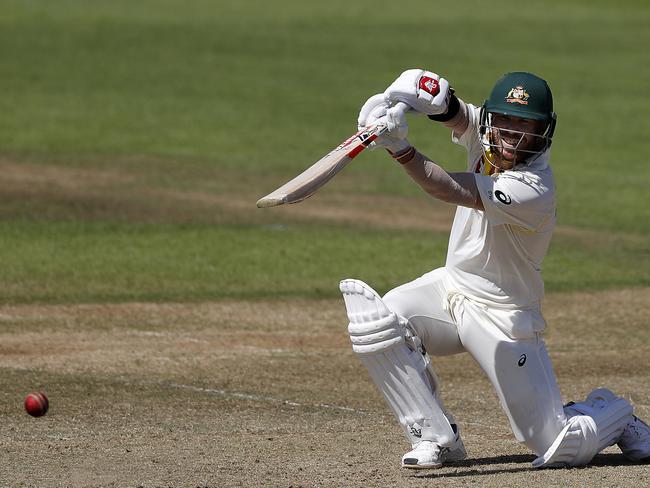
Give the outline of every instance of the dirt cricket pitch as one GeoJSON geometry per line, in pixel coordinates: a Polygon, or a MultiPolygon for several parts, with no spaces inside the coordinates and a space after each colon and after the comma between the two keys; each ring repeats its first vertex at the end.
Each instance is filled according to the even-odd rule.
{"type": "MultiPolygon", "coordinates": [[[[344,487],[472,485],[485,486],[645,486],[650,478],[648,465],[626,462],[615,447],[598,456],[592,466],[579,469],[532,470],[533,456],[515,441],[489,383],[467,354],[433,360],[442,382],[444,399],[459,421],[470,457],[464,462],[441,469],[415,472],[399,469],[399,461],[407,446],[389,411],[349,347],[342,300],[270,302],[228,301],[204,304],[167,304],[0,306],[0,366],[2,370],[0,410],[0,486],[114,486],[118,487],[340,486],[344,487]],[[31,418],[23,411],[22,400],[27,392],[43,388],[49,394],[51,408],[45,418],[31,418]]],[[[650,418],[648,305],[650,288],[618,291],[548,295],[544,305],[549,327],[546,337],[565,399],[582,399],[594,387],[606,385],[633,401],[640,416],[650,418]]]]}

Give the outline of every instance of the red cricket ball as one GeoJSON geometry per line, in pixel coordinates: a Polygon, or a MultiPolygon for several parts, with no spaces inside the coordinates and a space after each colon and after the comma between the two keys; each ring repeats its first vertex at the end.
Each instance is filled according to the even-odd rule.
{"type": "Polygon", "coordinates": [[[39,417],[45,415],[48,410],[49,406],[49,402],[47,397],[44,392],[33,392],[28,394],[25,398],[24,403],[25,409],[29,415],[35,417],[39,417]]]}

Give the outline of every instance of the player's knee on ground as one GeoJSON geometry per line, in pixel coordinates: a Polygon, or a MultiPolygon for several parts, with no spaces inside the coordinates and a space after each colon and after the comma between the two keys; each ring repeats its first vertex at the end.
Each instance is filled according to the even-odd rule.
{"type": "Polygon", "coordinates": [[[542,467],[563,465],[578,466],[588,464],[598,452],[617,442],[632,417],[633,408],[628,401],[612,394],[609,398],[604,399],[593,394],[601,390],[596,390],[589,395],[585,402],[570,404],[565,407],[565,412],[567,416],[567,424],[547,451],[533,462],[533,467],[542,467]]]}

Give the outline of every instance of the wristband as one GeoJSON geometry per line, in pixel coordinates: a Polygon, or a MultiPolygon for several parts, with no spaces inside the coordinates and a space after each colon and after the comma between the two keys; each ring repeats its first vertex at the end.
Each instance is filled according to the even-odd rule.
{"type": "Polygon", "coordinates": [[[414,157],[416,150],[414,146],[410,146],[407,150],[402,152],[398,154],[391,154],[392,157],[401,164],[405,164],[407,163],[414,157]]]}
{"type": "Polygon", "coordinates": [[[449,102],[447,111],[443,114],[433,115],[428,115],[428,118],[434,121],[443,122],[449,121],[455,117],[458,113],[460,109],[460,104],[458,99],[452,90],[449,102]]]}

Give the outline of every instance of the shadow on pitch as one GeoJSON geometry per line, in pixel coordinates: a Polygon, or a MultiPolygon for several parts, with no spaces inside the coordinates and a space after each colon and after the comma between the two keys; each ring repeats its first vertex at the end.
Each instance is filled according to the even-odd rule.
{"type": "MultiPolygon", "coordinates": [[[[523,472],[537,470],[530,465],[537,456],[526,454],[519,454],[515,455],[508,455],[469,459],[451,464],[447,467],[455,470],[453,472],[437,471],[421,472],[413,475],[416,478],[457,478],[471,476],[493,475],[498,474],[523,472]],[[514,465],[519,465],[521,466],[505,467],[501,465],[514,465]],[[496,466],[492,469],[490,466],[496,466]]],[[[545,468],[548,469],[589,469],[593,467],[620,466],[627,465],[648,464],[648,460],[637,462],[629,461],[621,454],[598,454],[589,465],[575,468],[545,468]]]]}

